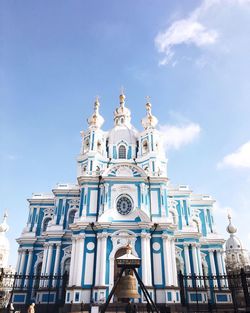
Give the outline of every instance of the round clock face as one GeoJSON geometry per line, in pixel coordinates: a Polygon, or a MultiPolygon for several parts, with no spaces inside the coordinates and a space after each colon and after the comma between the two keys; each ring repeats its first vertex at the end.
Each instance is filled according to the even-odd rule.
{"type": "Polygon", "coordinates": [[[129,214],[131,212],[132,208],[132,202],[130,198],[126,196],[123,196],[119,198],[117,202],[117,210],[120,214],[125,215],[129,214]]]}

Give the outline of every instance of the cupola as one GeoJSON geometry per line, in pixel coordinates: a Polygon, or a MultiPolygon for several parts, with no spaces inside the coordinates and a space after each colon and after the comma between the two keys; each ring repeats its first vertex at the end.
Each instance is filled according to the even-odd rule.
{"type": "Polygon", "coordinates": [[[87,121],[89,125],[89,128],[101,128],[104,122],[104,118],[99,114],[99,110],[100,104],[99,99],[97,96],[94,105],[94,110],[93,114],[89,117],[87,121]]]}
{"type": "Polygon", "coordinates": [[[158,122],[157,118],[153,115],[151,110],[152,106],[149,100],[149,97],[147,97],[146,109],[147,113],[146,118],[145,116],[142,120],[142,126],[144,127],[145,131],[146,129],[155,128],[158,123],[158,122]]]}

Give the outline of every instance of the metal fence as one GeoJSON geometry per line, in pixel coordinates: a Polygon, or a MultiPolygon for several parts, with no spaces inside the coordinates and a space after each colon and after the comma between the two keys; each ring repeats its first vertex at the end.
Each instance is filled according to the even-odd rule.
{"type": "Polygon", "coordinates": [[[10,273],[6,273],[2,270],[0,273],[0,308],[8,310],[10,303],[14,303],[15,310],[24,312],[31,303],[36,303],[36,312],[57,313],[64,304],[66,287],[68,280],[68,274],[60,275],[22,275],[10,273]]]}
{"type": "Polygon", "coordinates": [[[222,309],[227,310],[227,309],[233,312],[250,312],[250,271],[245,271],[242,269],[236,272],[225,275],[215,275],[217,276],[209,275],[205,276],[191,275],[183,275],[180,271],[179,276],[179,283],[182,307],[184,307],[188,313],[189,311],[196,312],[216,312],[222,309]]]}
{"type": "MultiPolygon", "coordinates": [[[[216,276],[210,276],[184,275],[180,272],[178,278],[181,302],[181,304],[174,303],[172,304],[156,304],[161,312],[246,312],[250,312],[250,271],[243,270],[226,275],[216,276]],[[228,301],[218,301],[225,298],[228,301]]],[[[71,312],[71,305],[65,306],[65,294],[68,281],[68,274],[60,275],[21,275],[0,271],[0,304],[1,312],[9,312],[2,309],[12,302],[14,302],[15,311],[26,312],[29,304],[35,301],[36,305],[36,313],[44,313],[71,312]],[[17,297],[24,293],[25,297],[23,303],[17,303],[17,297]]],[[[114,312],[124,311],[124,306],[112,304],[110,310],[114,312]]],[[[138,304],[138,312],[146,312],[147,310],[144,304],[138,304]]],[[[89,306],[85,306],[84,311],[87,311],[89,306]]],[[[83,311],[80,305],[78,311],[83,311]]]]}

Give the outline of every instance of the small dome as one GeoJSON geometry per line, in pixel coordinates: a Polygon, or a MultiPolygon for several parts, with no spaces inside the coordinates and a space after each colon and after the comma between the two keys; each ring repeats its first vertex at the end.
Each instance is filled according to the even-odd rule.
{"type": "Polygon", "coordinates": [[[94,113],[89,117],[87,121],[88,121],[89,127],[92,127],[101,128],[104,122],[104,118],[99,114],[99,109],[100,105],[98,97],[97,97],[95,102],[94,105],[94,113]]]}
{"type": "Polygon", "coordinates": [[[234,235],[231,235],[229,239],[226,242],[226,251],[235,250],[239,250],[243,249],[242,244],[239,238],[234,235]]]}
{"type": "Polygon", "coordinates": [[[158,122],[158,120],[153,114],[152,116],[151,107],[152,107],[150,101],[149,103],[149,98],[147,104],[146,102],[146,107],[147,113],[146,117],[143,118],[141,122],[143,127],[145,128],[143,129],[154,128],[155,128],[158,122]]]}

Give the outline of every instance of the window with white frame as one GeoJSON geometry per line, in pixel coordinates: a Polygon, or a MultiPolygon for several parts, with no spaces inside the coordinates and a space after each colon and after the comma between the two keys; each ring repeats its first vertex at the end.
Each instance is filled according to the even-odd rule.
{"type": "Polygon", "coordinates": [[[71,210],[69,213],[68,220],[68,224],[70,224],[74,223],[75,213],[76,215],[76,210],[71,210]]]}
{"type": "Polygon", "coordinates": [[[43,226],[42,230],[44,233],[47,229],[49,223],[52,219],[50,217],[46,217],[43,222],[43,226]]]}
{"type": "Polygon", "coordinates": [[[124,145],[120,145],[119,147],[119,151],[118,156],[119,154],[119,159],[126,159],[126,147],[124,145]]]}

